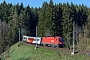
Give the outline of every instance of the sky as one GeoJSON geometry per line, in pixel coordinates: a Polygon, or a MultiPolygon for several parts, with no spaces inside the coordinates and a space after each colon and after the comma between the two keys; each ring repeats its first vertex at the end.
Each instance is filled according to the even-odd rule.
{"type": "MultiPolygon", "coordinates": [[[[41,7],[44,1],[47,1],[49,3],[50,0],[5,0],[7,3],[17,4],[18,2],[20,4],[22,2],[24,6],[30,5],[28,6],[32,7],[41,7]]],[[[83,4],[87,6],[88,7],[90,7],[90,0],[53,0],[54,3],[60,3],[58,2],[62,3],[66,3],[69,2],[69,3],[73,2],[75,4],[83,4]]],[[[1,4],[4,0],[0,0],[0,2],[1,4]]]]}

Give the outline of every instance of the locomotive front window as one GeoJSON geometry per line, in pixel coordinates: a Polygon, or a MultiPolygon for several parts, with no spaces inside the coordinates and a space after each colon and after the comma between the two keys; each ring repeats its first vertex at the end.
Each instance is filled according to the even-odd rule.
{"type": "Polygon", "coordinates": [[[60,42],[64,42],[64,39],[62,38],[61,37],[60,42]]]}

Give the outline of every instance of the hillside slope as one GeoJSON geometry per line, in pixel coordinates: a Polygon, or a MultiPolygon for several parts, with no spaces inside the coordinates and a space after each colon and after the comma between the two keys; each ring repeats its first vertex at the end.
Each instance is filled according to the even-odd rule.
{"type": "Polygon", "coordinates": [[[78,54],[80,53],[73,55],[75,56],[71,55],[71,53],[65,51],[59,50],[54,50],[46,48],[39,48],[35,50],[35,46],[31,45],[32,46],[22,45],[18,47],[18,43],[14,44],[9,50],[9,55],[11,55],[7,57],[6,54],[7,56],[7,52],[5,52],[2,58],[2,60],[90,60],[90,56],[82,55],[84,54],[78,54]]]}

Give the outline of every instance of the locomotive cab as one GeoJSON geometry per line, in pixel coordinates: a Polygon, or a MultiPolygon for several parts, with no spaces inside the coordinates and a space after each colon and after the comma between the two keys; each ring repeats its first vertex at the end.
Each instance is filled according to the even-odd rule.
{"type": "Polygon", "coordinates": [[[64,45],[64,40],[61,36],[61,38],[59,38],[59,47],[63,47],[64,45]]]}

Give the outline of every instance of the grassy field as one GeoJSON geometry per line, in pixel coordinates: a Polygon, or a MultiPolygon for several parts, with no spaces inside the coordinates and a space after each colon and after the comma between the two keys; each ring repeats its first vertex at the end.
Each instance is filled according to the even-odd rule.
{"type": "Polygon", "coordinates": [[[14,44],[9,50],[9,55],[11,55],[7,57],[7,52],[5,52],[2,56],[2,60],[90,60],[90,56],[89,56],[82,54],[79,53],[74,55],[71,55],[71,53],[63,51],[49,49],[45,48],[47,49],[43,48],[39,48],[35,50],[35,46],[30,46],[22,45],[18,47],[18,43],[16,44],[14,44]]]}

